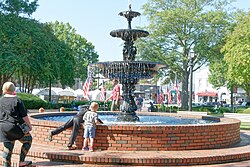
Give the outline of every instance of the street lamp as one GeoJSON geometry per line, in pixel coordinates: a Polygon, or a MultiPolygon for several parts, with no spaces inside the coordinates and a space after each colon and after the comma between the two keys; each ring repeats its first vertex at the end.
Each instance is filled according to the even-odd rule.
{"type": "Polygon", "coordinates": [[[195,56],[195,54],[192,48],[189,55],[189,71],[190,69],[189,74],[190,78],[189,79],[189,111],[192,111],[192,94],[193,78],[193,60],[195,56]]]}
{"type": "Polygon", "coordinates": [[[154,87],[150,87],[150,100],[152,100],[152,96],[154,87]]]}
{"type": "Polygon", "coordinates": [[[149,98],[150,96],[150,91],[151,90],[147,89],[145,91],[145,97],[149,98]]]}

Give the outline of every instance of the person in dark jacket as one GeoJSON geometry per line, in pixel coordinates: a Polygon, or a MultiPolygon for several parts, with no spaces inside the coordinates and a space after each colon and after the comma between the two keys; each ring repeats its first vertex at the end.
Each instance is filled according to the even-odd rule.
{"type": "Polygon", "coordinates": [[[15,85],[11,82],[7,82],[5,83],[4,83],[2,88],[3,92],[4,95],[0,98],[0,142],[3,142],[4,147],[2,156],[3,158],[3,166],[6,167],[11,167],[11,159],[12,153],[14,146],[16,140],[19,140],[22,144],[22,145],[19,162],[19,167],[31,165],[32,161],[25,161],[26,156],[31,146],[32,141],[32,137],[30,133],[28,132],[32,130],[32,127],[30,123],[29,118],[27,114],[27,110],[24,105],[22,101],[15,95],[15,85]],[[19,125],[24,125],[25,122],[27,131],[23,131],[20,127],[19,125]]]}
{"type": "MultiPolygon", "coordinates": [[[[52,141],[52,137],[73,126],[72,131],[69,141],[68,146],[67,144],[68,149],[72,149],[72,146],[74,143],[78,134],[78,133],[81,123],[83,123],[83,116],[88,110],[89,106],[87,105],[83,106],[80,106],[79,108],[79,112],[67,121],[66,123],[52,131],[49,132],[49,135],[48,140],[51,141],[52,141]]],[[[99,121],[101,121],[100,119],[99,121]]]]}
{"type": "Polygon", "coordinates": [[[155,107],[151,101],[150,101],[149,105],[150,103],[150,107],[148,108],[148,112],[157,112],[157,108],[155,107]]]}

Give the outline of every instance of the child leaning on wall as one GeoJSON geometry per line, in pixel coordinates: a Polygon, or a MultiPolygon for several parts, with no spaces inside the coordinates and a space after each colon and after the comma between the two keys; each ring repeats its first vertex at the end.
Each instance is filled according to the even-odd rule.
{"type": "Polygon", "coordinates": [[[103,123],[100,121],[98,121],[98,114],[95,112],[98,110],[99,106],[99,104],[95,102],[92,102],[89,109],[91,111],[87,111],[84,115],[83,117],[84,123],[84,135],[83,150],[89,150],[91,153],[93,150],[94,139],[96,135],[96,124],[99,123],[103,123]]]}

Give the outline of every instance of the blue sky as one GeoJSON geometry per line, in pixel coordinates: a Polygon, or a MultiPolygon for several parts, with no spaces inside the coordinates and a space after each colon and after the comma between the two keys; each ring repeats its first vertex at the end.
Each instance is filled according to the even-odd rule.
{"type": "MultiPolygon", "coordinates": [[[[127,22],[125,18],[117,15],[119,12],[128,10],[128,4],[131,3],[132,5],[132,10],[142,13],[141,6],[147,2],[147,0],[80,0],[38,0],[39,6],[36,12],[31,16],[41,22],[57,21],[66,23],[69,22],[72,27],[76,29],[77,33],[85,38],[95,46],[95,49],[99,55],[99,61],[117,61],[122,60],[122,48],[124,41],[118,38],[113,38],[108,34],[113,30],[127,28],[127,22]]],[[[238,0],[232,5],[238,8],[245,9],[245,10],[250,9],[250,0],[238,0]]],[[[137,26],[145,26],[147,23],[146,18],[142,16],[133,19],[132,28],[134,28],[137,26]]]]}

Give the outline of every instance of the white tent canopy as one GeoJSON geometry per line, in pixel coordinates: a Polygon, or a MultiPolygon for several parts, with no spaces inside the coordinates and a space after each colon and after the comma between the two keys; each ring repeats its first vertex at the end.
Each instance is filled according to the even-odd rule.
{"type": "Polygon", "coordinates": [[[59,91],[56,93],[60,96],[72,96],[76,97],[76,95],[73,89],[72,89],[68,87],[67,88],[59,91]]]}
{"type": "Polygon", "coordinates": [[[78,89],[74,91],[74,92],[77,98],[78,97],[83,97],[83,95],[84,93],[82,89],[78,89]]]}
{"type": "Polygon", "coordinates": [[[69,90],[61,90],[63,91],[59,91],[58,94],[60,96],[76,96],[74,92],[69,90]]]}
{"type": "MultiPolygon", "coordinates": [[[[49,89],[44,89],[42,90],[38,93],[36,94],[39,95],[40,97],[40,95],[44,96],[48,96],[49,94],[49,89]]],[[[55,96],[58,95],[56,91],[52,90],[51,91],[51,95],[55,96]]]]}

